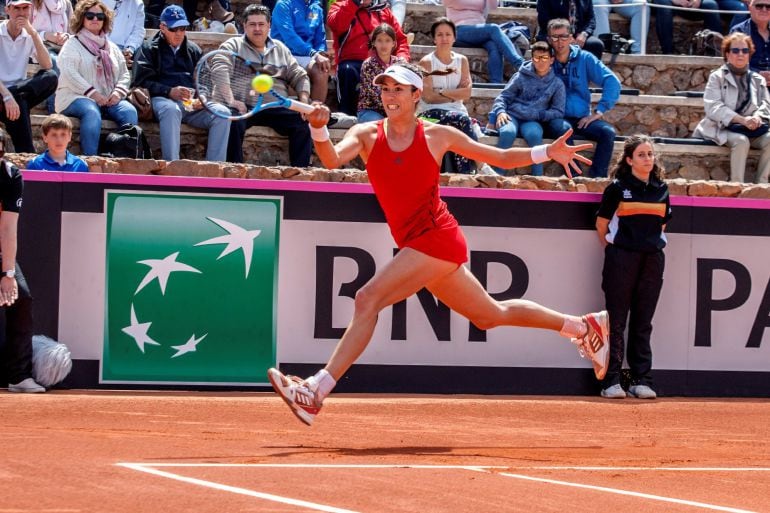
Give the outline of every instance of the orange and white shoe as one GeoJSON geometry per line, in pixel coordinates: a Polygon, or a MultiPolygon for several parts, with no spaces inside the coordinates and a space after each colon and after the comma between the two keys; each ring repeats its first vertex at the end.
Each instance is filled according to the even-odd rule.
{"type": "Polygon", "coordinates": [[[282,374],[280,371],[274,368],[270,368],[267,373],[271,384],[276,391],[291,409],[297,418],[307,425],[311,426],[322,405],[320,401],[317,401],[315,392],[308,387],[304,380],[296,376],[282,374]]]}
{"type": "Polygon", "coordinates": [[[588,329],[585,335],[579,339],[572,339],[572,342],[578,346],[578,351],[581,357],[590,359],[597,379],[601,380],[605,377],[609,363],[610,352],[609,341],[609,317],[606,311],[588,314],[583,317],[588,329]]]}

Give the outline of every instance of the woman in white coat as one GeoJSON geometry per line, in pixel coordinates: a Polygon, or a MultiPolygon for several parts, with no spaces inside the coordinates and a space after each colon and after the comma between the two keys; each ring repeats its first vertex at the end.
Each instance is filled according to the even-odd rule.
{"type": "Polygon", "coordinates": [[[704,105],[706,116],[695,129],[693,137],[706,139],[731,148],[731,181],[744,182],[746,162],[750,147],[761,150],[755,181],[759,183],[767,183],[770,170],[770,100],[765,79],[760,74],[749,70],[749,61],[755,49],[750,36],[736,31],[724,39],[721,52],[726,63],[711,73],[704,94],[704,105]]]}
{"type": "Polygon", "coordinates": [[[93,155],[97,153],[103,118],[112,119],[119,126],[138,123],[138,116],[135,107],[125,99],[129,90],[131,78],[122,52],[115,44],[108,40],[107,35],[112,28],[113,14],[100,0],[81,0],[77,3],[70,27],[73,34],[65,43],[59,57],[60,76],[55,102],[56,112],[80,119],[80,145],[82,155],[93,155]]]}

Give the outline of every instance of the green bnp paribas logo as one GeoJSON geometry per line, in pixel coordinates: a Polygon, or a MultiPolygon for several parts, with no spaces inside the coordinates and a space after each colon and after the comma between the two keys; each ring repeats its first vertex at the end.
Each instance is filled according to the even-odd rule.
{"type": "Polygon", "coordinates": [[[104,382],[234,384],[267,383],[266,370],[276,364],[275,349],[278,252],[281,198],[178,194],[107,192],[107,260],[105,337],[101,376],[104,382]]]}

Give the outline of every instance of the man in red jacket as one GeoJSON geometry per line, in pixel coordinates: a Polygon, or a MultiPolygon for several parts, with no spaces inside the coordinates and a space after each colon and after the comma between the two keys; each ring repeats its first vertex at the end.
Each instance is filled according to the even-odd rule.
{"type": "Polygon", "coordinates": [[[387,23],[395,29],[397,41],[396,55],[402,57],[408,62],[410,58],[409,46],[405,35],[385,0],[338,0],[331,5],[327,19],[327,25],[333,34],[335,55],[335,61],[337,65],[337,93],[340,111],[352,116],[357,114],[358,88],[362,63],[369,55],[369,41],[371,32],[381,23],[387,23]]]}

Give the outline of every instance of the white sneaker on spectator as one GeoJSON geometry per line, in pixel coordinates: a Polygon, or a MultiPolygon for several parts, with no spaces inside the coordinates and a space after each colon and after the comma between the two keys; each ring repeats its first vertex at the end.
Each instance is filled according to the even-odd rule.
{"type": "Polygon", "coordinates": [[[656,392],[650,387],[646,385],[633,385],[629,387],[628,394],[632,397],[643,399],[655,399],[657,396],[656,392]]]}
{"type": "Polygon", "coordinates": [[[46,389],[37,383],[32,377],[27,378],[16,384],[9,384],[8,388],[9,392],[24,393],[42,393],[46,391],[46,389]]]}
{"type": "Polygon", "coordinates": [[[615,399],[626,398],[626,393],[623,389],[620,384],[615,384],[601,391],[601,397],[615,399]]]}

